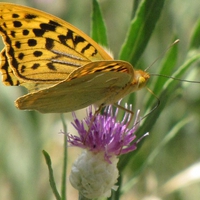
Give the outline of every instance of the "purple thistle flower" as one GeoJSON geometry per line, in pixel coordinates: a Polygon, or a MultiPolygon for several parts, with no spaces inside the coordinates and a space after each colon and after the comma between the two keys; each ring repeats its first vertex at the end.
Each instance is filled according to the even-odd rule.
{"type": "Polygon", "coordinates": [[[113,112],[112,106],[107,106],[104,111],[104,115],[98,114],[92,115],[92,106],[87,111],[87,117],[83,120],[78,120],[74,112],[73,114],[74,122],[72,123],[75,128],[78,132],[79,136],[71,135],[73,134],[68,134],[68,143],[72,146],[76,146],[81,148],[86,149],[95,153],[104,152],[104,156],[106,161],[110,163],[110,157],[114,156],[118,156],[133,151],[137,148],[137,141],[133,142],[136,138],[135,132],[139,125],[139,111],[137,112],[134,124],[131,128],[126,128],[129,124],[131,117],[132,113],[126,112],[121,122],[117,122],[118,107],[114,113],[113,112]]]}

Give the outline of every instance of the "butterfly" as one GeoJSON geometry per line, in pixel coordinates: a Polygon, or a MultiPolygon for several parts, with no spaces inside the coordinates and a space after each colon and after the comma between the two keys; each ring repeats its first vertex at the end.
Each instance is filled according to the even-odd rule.
{"type": "Polygon", "coordinates": [[[130,63],[123,61],[115,60],[99,45],[83,32],[72,25],[54,16],[35,9],[14,4],[4,3],[0,3],[0,35],[2,36],[5,46],[1,52],[0,57],[0,70],[2,74],[4,84],[8,86],[23,86],[27,88],[29,92],[16,100],[15,104],[18,109],[25,110],[36,110],[43,113],[58,113],[74,111],[88,106],[94,104],[100,107],[110,104],[114,104],[119,100],[127,95],[144,87],[150,76],[147,72],[140,70],[135,70],[130,63]]]}

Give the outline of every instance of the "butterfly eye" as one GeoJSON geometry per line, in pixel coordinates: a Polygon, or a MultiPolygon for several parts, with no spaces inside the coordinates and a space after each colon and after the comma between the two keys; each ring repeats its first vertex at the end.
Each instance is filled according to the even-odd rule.
{"type": "Polygon", "coordinates": [[[132,82],[132,85],[137,85],[137,90],[141,89],[142,88],[146,85],[147,82],[150,77],[150,76],[147,72],[140,70],[135,70],[134,73],[134,78],[132,82]]]}
{"type": "Polygon", "coordinates": [[[138,82],[138,88],[139,88],[143,87],[146,83],[146,79],[143,77],[139,77],[138,82]]]}

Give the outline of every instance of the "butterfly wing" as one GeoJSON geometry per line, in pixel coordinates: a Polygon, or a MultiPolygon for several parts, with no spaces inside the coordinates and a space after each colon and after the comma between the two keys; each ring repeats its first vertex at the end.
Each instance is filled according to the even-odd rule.
{"type": "Polygon", "coordinates": [[[134,74],[134,70],[133,68],[128,62],[116,60],[111,60],[113,61],[95,61],[88,64],[83,67],[79,68],[75,70],[68,76],[67,81],[73,80],[73,79],[82,77],[83,76],[96,73],[99,72],[116,72],[128,74],[132,76],[134,74]]]}
{"type": "MultiPolygon", "coordinates": [[[[3,75],[3,80],[5,85],[18,85],[24,82],[33,82],[49,84],[51,85],[63,80],[74,70],[94,60],[111,60],[111,57],[95,42],[88,36],[70,24],[54,16],[32,8],[5,3],[0,3],[0,33],[5,44],[5,48],[1,53],[1,57],[2,63],[0,69],[3,75]]],[[[29,90],[29,85],[25,85],[29,90]]]]}
{"type": "Polygon", "coordinates": [[[8,60],[6,54],[6,50],[4,47],[0,54],[0,70],[2,74],[3,78],[3,80],[2,80],[4,84],[8,86],[11,85],[20,85],[22,82],[19,81],[13,73],[13,71],[9,65],[8,60]]]}
{"type": "Polygon", "coordinates": [[[16,106],[20,109],[38,110],[39,112],[46,113],[55,113],[68,112],[80,109],[88,106],[92,104],[103,105],[110,104],[114,103],[120,99],[124,96],[126,92],[122,93],[132,79],[133,71],[131,65],[125,62],[121,61],[99,61],[95,62],[92,62],[75,71],[70,74],[69,78],[53,86],[43,90],[29,94],[19,98],[16,102],[16,106]]]}

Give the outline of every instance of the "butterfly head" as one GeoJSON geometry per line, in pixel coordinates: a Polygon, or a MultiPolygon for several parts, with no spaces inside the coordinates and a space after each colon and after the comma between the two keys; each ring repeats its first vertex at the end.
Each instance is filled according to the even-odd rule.
{"type": "Polygon", "coordinates": [[[147,72],[140,70],[136,70],[134,74],[134,79],[132,83],[133,85],[137,85],[137,90],[141,89],[142,88],[146,85],[147,82],[150,77],[150,76],[147,72]]]}

